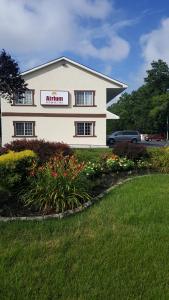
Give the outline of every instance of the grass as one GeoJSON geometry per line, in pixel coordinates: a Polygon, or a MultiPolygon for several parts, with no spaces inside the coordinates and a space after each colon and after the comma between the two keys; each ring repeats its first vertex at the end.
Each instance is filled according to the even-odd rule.
{"type": "Polygon", "coordinates": [[[82,213],[62,220],[54,220],[38,222],[21,222],[1,223],[0,230],[0,299],[25,299],[44,299],[83,300],[90,299],[94,300],[111,299],[119,300],[134,299],[169,299],[169,197],[169,175],[152,175],[134,179],[121,186],[114,189],[101,201],[82,213]]]}
{"type": "Polygon", "coordinates": [[[112,153],[112,149],[110,148],[95,148],[97,149],[92,148],[90,149],[74,149],[74,153],[78,159],[79,161],[83,161],[87,162],[89,161],[94,162],[98,160],[103,156],[101,155],[110,154],[112,153]]]}

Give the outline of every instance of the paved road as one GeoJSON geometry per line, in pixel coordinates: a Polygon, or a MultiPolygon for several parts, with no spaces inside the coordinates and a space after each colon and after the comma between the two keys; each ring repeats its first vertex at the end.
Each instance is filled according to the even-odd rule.
{"type": "Polygon", "coordinates": [[[145,142],[147,141],[143,141],[139,143],[148,147],[158,147],[169,146],[168,142],[164,141],[153,141],[145,142]]]}
{"type": "MultiPolygon", "coordinates": [[[[139,143],[137,144],[141,144],[147,147],[160,147],[169,146],[169,141],[153,141],[145,142],[147,141],[142,141],[139,143]]],[[[114,145],[110,146],[113,147],[113,146],[114,145]]]]}

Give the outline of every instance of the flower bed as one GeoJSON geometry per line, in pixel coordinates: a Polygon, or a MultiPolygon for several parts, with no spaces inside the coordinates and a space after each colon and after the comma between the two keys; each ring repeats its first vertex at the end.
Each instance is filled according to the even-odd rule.
{"type": "Polygon", "coordinates": [[[1,165],[1,160],[6,175],[5,180],[1,180],[0,193],[1,198],[0,205],[0,215],[8,216],[21,215],[43,215],[61,213],[68,210],[73,210],[82,206],[86,203],[112,185],[116,184],[119,179],[148,172],[151,167],[149,160],[138,156],[139,151],[133,150],[137,154],[137,158],[130,159],[127,157],[122,157],[112,153],[108,152],[103,153],[94,160],[94,156],[92,156],[92,161],[83,161],[71,153],[70,155],[66,155],[63,152],[51,155],[49,159],[43,163],[39,164],[39,159],[37,154],[30,150],[18,152],[10,152],[0,156],[0,172],[2,178],[3,172],[1,165]],[[12,163],[9,164],[9,157],[13,157],[12,163]],[[20,159],[15,159],[20,156],[20,159]]]}

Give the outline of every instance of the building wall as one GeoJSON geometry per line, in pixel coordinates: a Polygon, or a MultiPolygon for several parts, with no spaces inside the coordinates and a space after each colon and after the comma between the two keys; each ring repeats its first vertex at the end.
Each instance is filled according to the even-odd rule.
{"type": "Polygon", "coordinates": [[[28,84],[28,88],[35,90],[34,98],[35,102],[35,106],[14,106],[2,100],[2,113],[34,113],[39,114],[44,113],[48,114],[55,113],[59,114],[61,113],[66,115],[63,117],[50,117],[50,115],[46,117],[37,116],[6,116],[2,117],[2,145],[14,139],[13,134],[14,134],[13,121],[35,121],[35,133],[38,138],[43,138],[50,141],[62,141],[71,144],[99,145],[106,146],[106,88],[117,88],[117,85],[113,83],[94,75],[89,72],[77,67],[70,63],[64,64],[60,62],[28,74],[23,77],[28,84]],[[40,103],[40,90],[62,90],[69,91],[69,106],[64,107],[42,106],[40,103]],[[95,103],[96,107],[74,107],[75,103],[74,90],[95,90],[95,103]],[[95,133],[96,137],[74,137],[75,133],[74,121],[95,121],[95,133]],[[69,117],[69,114],[85,114],[85,117],[69,117]],[[89,115],[94,115],[101,114],[103,117],[94,117],[89,115]]]}
{"type": "Polygon", "coordinates": [[[2,121],[2,131],[5,132],[2,143],[4,144],[10,141],[19,138],[11,138],[14,133],[13,121],[35,121],[35,135],[40,139],[44,139],[47,141],[54,141],[63,142],[67,143],[71,145],[83,145],[90,146],[88,145],[99,146],[106,146],[106,134],[105,136],[106,128],[106,120],[103,118],[84,118],[86,119],[78,118],[66,118],[44,117],[46,118],[40,117],[35,118],[33,117],[4,117],[2,121]],[[95,121],[95,137],[74,137],[75,133],[75,121],[95,121]]]}

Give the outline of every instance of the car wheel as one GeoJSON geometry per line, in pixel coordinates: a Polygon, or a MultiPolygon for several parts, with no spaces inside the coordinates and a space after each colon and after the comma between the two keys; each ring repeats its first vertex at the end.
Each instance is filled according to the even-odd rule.
{"type": "Polygon", "coordinates": [[[136,144],[137,143],[137,139],[135,137],[134,140],[133,138],[131,142],[136,144]]]}
{"type": "Polygon", "coordinates": [[[116,141],[112,138],[110,139],[109,140],[109,145],[113,145],[115,142],[116,141]]]}

